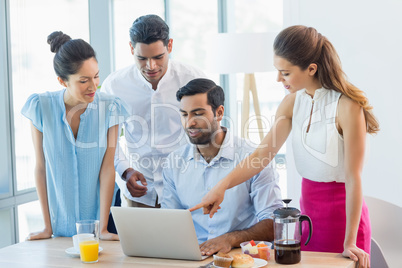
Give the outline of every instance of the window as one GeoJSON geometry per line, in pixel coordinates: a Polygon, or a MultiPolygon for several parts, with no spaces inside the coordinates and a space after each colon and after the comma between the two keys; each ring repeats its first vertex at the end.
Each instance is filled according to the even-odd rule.
{"type": "Polygon", "coordinates": [[[45,0],[31,1],[15,0],[10,2],[10,24],[12,75],[12,84],[14,116],[15,146],[17,187],[18,191],[35,187],[34,182],[33,173],[35,161],[34,153],[30,131],[30,124],[29,120],[22,116],[20,111],[29,96],[34,93],[59,90],[63,87],[58,83],[56,75],[53,68],[53,61],[54,53],[51,53],[50,48],[46,41],[49,34],[54,31],[59,30],[69,35],[73,38],[79,38],[89,41],[88,10],[88,6],[85,1],[73,0],[45,0]],[[37,15],[45,12],[45,16],[37,15]]]}
{"type": "MultiPolygon", "coordinates": [[[[0,214],[3,230],[13,235],[11,240],[5,239],[5,245],[12,241],[21,241],[28,235],[28,229],[23,227],[23,221],[29,222],[29,226],[33,228],[39,227],[43,229],[43,222],[39,202],[25,203],[36,199],[35,191],[34,172],[35,158],[30,129],[30,121],[21,115],[21,109],[29,96],[34,93],[59,90],[63,87],[58,83],[56,75],[53,69],[53,60],[54,54],[50,52],[50,47],[47,43],[47,37],[52,31],[60,30],[74,38],[81,38],[89,42],[88,4],[86,1],[74,0],[39,0],[35,1],[13,0],[7,2],[9,6],[7,16],[9,20],[9,34],[0,33],[9,37],[10,49],[6,52],[10,53],[11,67],[8,71],[11,77],[9,85],[12,102],[10,105],[14,126],[12,133],[14,135],[13,154],[10,147],[8,155],[15,155],[15,168],[14,172],[15,186],[9,193],[8,203],[12,203],[12,208],[0,210],[0,214]],[[17,226],[21,227],[18,235],[14,235],[17,226]],[[38,219],[41,223],[35,224],[30,224],[38,219]],[[17,210],[19,222],[15,222],[17,210]]],[[[0,188],[0,193],[6,191],[11,184],[12,178],[8,178],[7,184],[1,179],[0,188]]]]}
{"type": "Polygon", "coordinates": [[[172,58],[179,61],[199,68],[211,79],[218,83],[219,83],[219,75],[217,74],[208,73],[205,60],[206,60],[207,39],[209,34],[214,34],[218,33],[218,10],[217,1],[215,0],[193,1],[190,5],[187,0],[170,0],[170,26],[171,36],[173,39],[173,45],[172,58]]]}
{"type": "MultiPolygon", "coordinates": [[[[279,32],[283,27],[283,1],[247,0],[235,0],[235,15],[236,33],[267,32],[279,32]]],[[[276,82],[277,71],[271,71],[273,72],[255,73],[256,85],[263,122],[268,123],[264,126],[264,134],[267,133],[274,122],[275,113],[281,101],[285,95],[285,90],[281,83],[276,82]]],[[[285,156],[286,148],[284,143],[276,158],[276,169],[280,176],[279,182],[282,191],[282,195],[286,197],[286,160],[285,156]]],[[[236,92],[238,107],[241,107],[243,96],[243,88],[244,74],[236,74],[236,81],[237,87],[236,92]]],[[[260,143],[259,135],[255,131],[250,133],[250,140],[256,144],[260,143]]],[[[255,120],[250,123],[250,128],[257,128],[257,123],[255,120]]],[[[238,117],[241,118],[241,109],[239,108],[236,111],[238,117]]],[[[250,109],[250,117],[256,114],[250,109]]],[[[271,44],[267,49],[273,49],[271,44]]],[[[252,102],[249,107],[253,107],[252,102]]]]}
{"type": "Polygon", "coordinates": [[[18,206],[18,220],[19,242],[24,241],[29,233],[39,231],[44,229],[43,217],[41,211],[40,206],[39,201],[36,201],[27,203],[18,206]]]}
{"type": "Polygon", "coordinates": [[[4,210],[0,210],[0,238],[1,236],[0,243],[0,248],[12,244],[13,240],[13,232],[10,231],[14,229],[11,223],[13,222],[12,218],[13,218],[11,209],[2,209],[4,210]]]}
{"type": "MultiPolygon", "coordinates": [[[[171,36],[174,40],[172,58],[181,62],[198,67],[211,79],[219,84],[219,74],[209,73],[206,67],[206,59],[208,35],[217,33],[221,27],[225,14],[230,16],[229,28],[241,33],[246,32],[280,31],[283,25],[282,1],[250,0],[213,0],[197,1],[175,0],[106,0],[102,1],[92,0],[85,1],[79,0],[0,0],[0,108],[0,145],[4,152],[0,152],[0,225],[1,247],[23,240],[29,232],[43,229],[43,222],[35,191],[34,174],[35,159],[30,130],[30,121],[21,115],[21,108],[31,94],[62,89],[53,70],[53,54],[45,40],[52,31],[60,30],[74,38],[81,38],[89,42],[90,30],[91,37],[95,36],[102,40],[102,30],[94,23],[89,24],[89,14],[99,14],[100,6],[113,13],[114,67],[119,69],[133,63],[133,59],[128,45],[129,39],[129,29],[134,20],[141,15],[152,14],[158,15],[167,21],[171,29],[171,36]],[[225,2],[230,8],[226,9],[225,2]]],[[[262,113],[270,123],[278,105],[285,93],[280,84],[275,82],[276,72],[256,73],[257,85],[262,113]]],[[[230,97],[242,102],[243,74],[234,75],[237,86],[230,89],[230,97]]],[[[276,163],[281,176],[286,176],[286,169],[276,163]]],[[[98,58],[113,58],[109,51],[98,56],[98,58]]],[[[258,143],[258,135],[252,135],[251,139],[258,143]]],[[[228,92],[229,84],[223,86],[228,92]]],[[[282,149],[279,153],[284,154],[286,149],[282,149]]],[[[237,111],[232,116],[241,115],[237,111]]],[[[229,111],[229,102],[225,103],[229,111]]]]}

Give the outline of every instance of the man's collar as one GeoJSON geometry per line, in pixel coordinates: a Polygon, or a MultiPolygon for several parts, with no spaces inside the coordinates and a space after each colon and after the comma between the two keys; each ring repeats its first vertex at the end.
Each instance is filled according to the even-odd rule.
{"type": "MultiPolygon", "coordinates": [[[[234,142],[234,138],[233,134],[229,129],[225,127],[221,127],[221,128],[225,133],[225,137],[221,145],[220,149],[218,153],[211,162],[215,160],[219,160],[221,158],[225,158],[230,160],[234,160],[235,155],[234,142]]],[[[184,157],[188,161],[195,159],[196,161],[201,160],[202,156],[199,152],[196,145],[192,144],[193,145],[189,145],[190,147],[188,151],[188,155],[184,157]]]]}
{"type": "MultiPolygon", "coordinates": [[[[169,59],[168,63],[168,67],[165,74],[162,77],[158,83],[157,87],[156,91],[157,90],[161,87],[159,86],[165,82],[171,75],[171,60],[169,59]]],[[[151,89],[153,90],[152,85],[142,74],[142,73],[138,68],[136,65],[135,68],[138,74],[138,76],[143,82],[146,85],[151,89]]]]}

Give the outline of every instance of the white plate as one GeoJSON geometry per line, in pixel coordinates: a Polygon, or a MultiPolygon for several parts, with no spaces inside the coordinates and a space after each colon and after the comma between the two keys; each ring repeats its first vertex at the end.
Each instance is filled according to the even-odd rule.
{"type": "Polygon", "coordinates": [[[259,268],[257,267],[262,267],[268,264],[268,262],[266,260],[258,258],[253,258],[254,260],[254,265],[253,267],[259,268]]]}
{"type": "MultiPolygon", "coordinates": [[[[67,254],[73,257],[80,257],[80,253],[76,251],[74,247],[69,247],[71,248],[67,248],[65,251],[67,254]]],[[[99,247],[99,251],[97,252],[100,252],[104,249],[101,247],[99,247]]]]}

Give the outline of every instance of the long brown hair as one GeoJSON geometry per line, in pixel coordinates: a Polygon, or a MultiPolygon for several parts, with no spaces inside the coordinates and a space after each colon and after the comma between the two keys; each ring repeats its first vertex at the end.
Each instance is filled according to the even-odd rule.
{"type": "Polygon", "coordinates": [[[369,102],[363,91],[359,89],[348,81],[345,74],[342,69],[339,57],[335,49],[326,37],[317,32],[315,28],[299,25],[295,25],[287,28],[281,31],[277,36],[274,42],[274,54],[283,58],[304,70],[312,63],[317,64],[317,71],[315,75],[323,87],[327,89],[331,89],[339,92],[343,94],[359,104],[363,108],[366,122],[366,128],[368,133],[375,133],[379,131],[379,124],[372,111],[372,107],[369,102]]]}

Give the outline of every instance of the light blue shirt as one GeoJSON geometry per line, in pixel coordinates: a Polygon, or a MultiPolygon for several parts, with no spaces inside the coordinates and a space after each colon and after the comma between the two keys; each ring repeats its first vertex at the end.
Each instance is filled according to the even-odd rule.
{"type": "Polygon", "coordinates": [[[73,236],[76,232],[75,221],[89,219],[99,219],[99,174],[104,155],[107,147],[107,133],[109,128],[123,122],[129,113],[121,100],[116,97],[97,92],[94,101],[88,105],[85,111],[80,117],[80,122],[76,141],[66,118],[66,111],[63,97],[65,90],[54,92],[49,92],[31,95],[22,109],[22,114],[32,121],[33,125],[43,134],[43,148],[46,166],[46,176],[48,200],[52,229],[55,236],[73,236]]]}
{"type": "MultiPolygon", "coordinates": [[[[241,160],[254,151],[247,140],[235,137],[228,129],[223,143],[218,155],[208,164],[198,151],[195,145],[186,145],[170,154],[163,170],[164,192],[162,203],[162,208],[188,209],[199,203],[204,195],[220,180],[233,170],[241,160]]],[[[199,244],[228,232],[250,228],[259,221],[271,218],[274,210],[282,206],[281,193],[278,183],[279,176],[270,164],[261,172],[247,181],[226,191],[224,200],[221,204],[221,209],[211,218],[203,213],[202,209],[191,212],[199,244]]]]}

